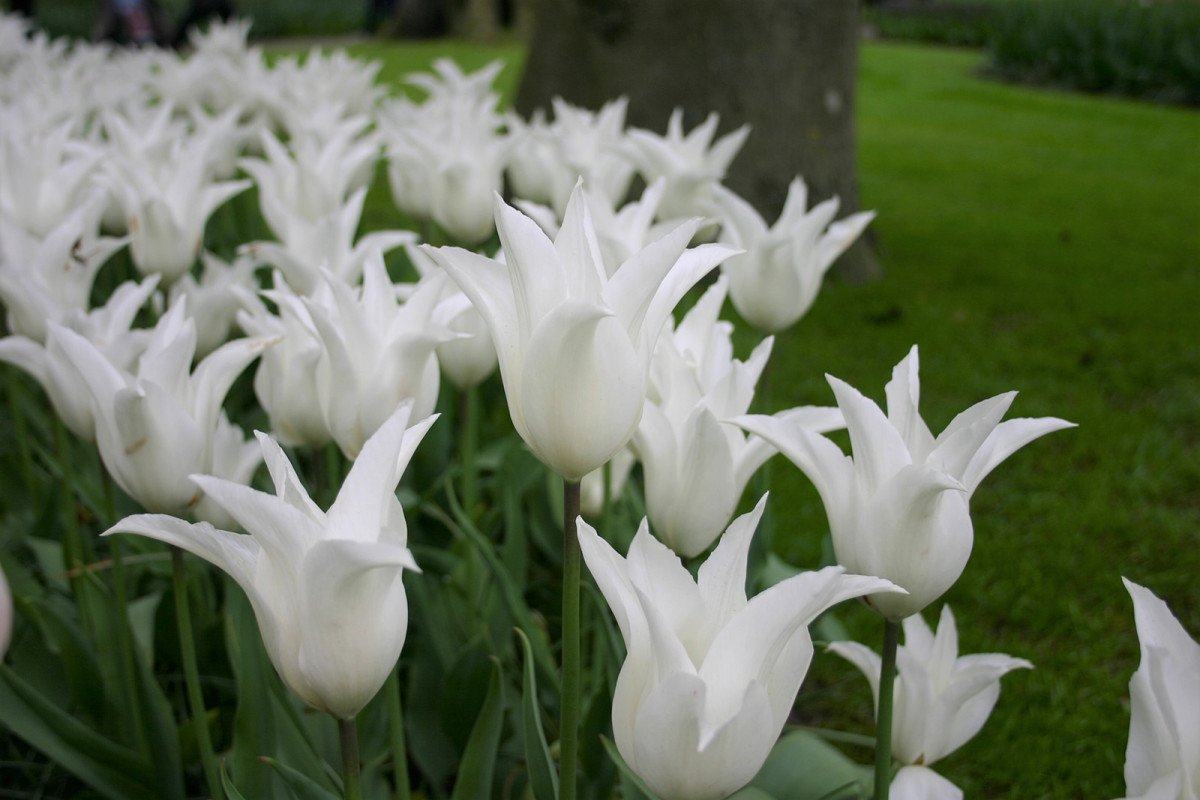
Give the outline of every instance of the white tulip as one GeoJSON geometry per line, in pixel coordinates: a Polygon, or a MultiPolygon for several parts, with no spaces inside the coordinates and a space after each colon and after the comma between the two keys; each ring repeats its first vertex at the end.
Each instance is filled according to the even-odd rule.
{"type": "Polygon", "coordinates": [[[408,612],[401,571],[418,569],[407,546],[407,524],[394,492],[400,476],[434,418],[425,419],[407,430],[411,405],[398,409],[364,446],[328,512],[323,512],[313,503],[283,451],[267,435],[257,435],[276,490],[273,496],[236,483],[202,475],[192,476],[197,487],[242,525],[249,535],[238,535],[205,523],[191,524],[166,515],[139,515],[126,518],[105,533],[135,533],[178,546],[224,569],[245,591],[253,607],[269,657],[285,683],[309,705],[343,719],[353,718],[375,694],[395,665],[407,634],[408,612]]]}
{"type": "Polygon", "coordinates": [[[112,254],[127,242],[121,240],[98,236],[99,217],[102,211],[103,197],[97,193],[59,222],[44,239],[30,233],[0,210],[0,298],[6,306],[8,330],[41,343],[46,340],[48,322],[65,322],[70,316],[88,311],[93,283],[99,270],[112,254]]]}
{"type": "Polygon", "coordinates": [[[195,322],[197,330],[196,358],[201,358],[214,350],[227,340],[234,325],[239,303],[235,286],[252,291],[257,288],[254,272],[255,262],[244,255],[238,256],[231,264],[206,251],[201,254],[203,269],[199,281],[187,272],[169,288],[168,300],[172,303],[182,296],[187,296],[186,309],[195,322]]]}
{"type": "Polygon", "coordinates": [[[213,472],[214,441],[224,398],[238,374],[274,340],[240,339],[221,346],[191,370],[196,336],[194,322],[186,317],[184,302],[176,302],[160,320],[133,373],[117,368],[94,344],[72,331],[58,326],[54,331],[61,347],[86,384],[93,402],[97,443],[103,463],[118,485],[150,512],[180,513],[193,507],[201,498],[188,476],[195,472],[213,472]]]}
{"type": "Polygon", "coordinates": [[[535,222],[496,198],[496,221],[506,265],[458,248],[426,249],[471,299],[487,323],[496,346],[510,413],[516,430],[542,461],[569,481],[576,481],[604,463],[630,440],[641,417],[651,353],[663,325],[675,304],[696,281],[734,251],[717,244],[685,249],[700,222],[691,220],[632,256],[609,276],[583,198],[581,185],[575,188],[561,232],[551,241],[535,222]]]}
{"type": "MultiPolygon", "coordinates": [[[[646,511],[655,532],[672,550],[687,558],[695,557],[709,547],[726,527],[752,475],[777,449],[767,441],[720,422],[746,414],[753,399],[756,385],[769,357],[774,340],[764,340],[744,363],[733,358],[732,324],[718,320],[728,289],[723,277],[710,287],[674,330],[668,327],[660,338],[651,367],[651,384],[633,446],[644,467],[646,511]]],[[[837,408],[802,407],[785,412],[785,418],[817,434],[838,429],[845,425],[837,408]]]]}
{"type": "Polygon", "coordinates": [[[414,401],[413,415],[421,419],[433,412],[439,389],[439,371],[435,351],[438,345],[456,338],[456,334],[434,324],[433,313],[442,290],[434,284],[422,284],[405,303],[400,303],[380,254],[376,251],[364,265],[364,283],[358,292],[336,280],[328,280],[328,302],[306,297],[304,301],[323,350],[316,369],[317,395],[327,427],[343,452],[353,459],[365,441],[407,398],[414,401]]]}
{"type": "Polygon", "coordinates": [[[666,187],[660,210],[660,218],[681,217],[708,213],[714,189],[723,179],[730,164],[749,134],[749,126],[743,126],[713,141],[720,117],[714,113],[685,136],[683,132],[683,110],[677,107],[670,117],[666,136],[639,129],[631,129],[627,135],[627,150],[633,162],[648,184],[660,178],[666,179],[666,187]]]}
{"type": "Polygon", "coordinates": [[[747,251],[723,263],[722,272],[729,277],[733,305],[750,324],[763,333],[777,333],[796,323],[813,304],[825,274],[833,263],[855,240],[875,216],[874,212],[861,212],[830,224],[838,212],[839,200],[832,197],[806,212],[807,188],[799,177],[790,184],[785,205],[776,223],[768,229],[765,221],[751,205],[728,189],[718,186],[713,190],[714,206],[722,222],[721,240],[747,251]]]}
{"type": "Polygon", "coordinates": [[[159,273],[167,283],[176,280],[191,268],[199,256],[206,224],[212,213],[227,200],[250,186],[250,181],[213,182],[208,178],[210,153],[215,144],[213,136],[195,136],[173,141],[163,168],[159,170],[139,159],[125,159],[111,165],[108,175],[109,182],[127,218],[133,263],[142,274],[159,273]]]}
{"type": "Polygon", "coordinates": [[[1128,800],[1197,800],[1200,796],[1200,696],[1200,647],[1180,624],[1164,602],[1143,586],[1124,579],[1124,584],[1132,599],[1142,659],[1130,682],[1131,717],[1124,772],[1128,800]]]}
{"type": "Polygon", "coordinates": [[[508,173],[518,196],[532,201],[549,203],[559,217],[563,214],[575,183],[581,179],[588,190],[604,200],[611,208],[626,197],[635,170],[624,148],[625,136],[624,127],[628,99],[623,97],[607,103],[599,111],[593,112],[570,104],[559,98],[553,98],[554,122],[547,125],[542,114],[537,114],[528,124],[514,115],[509,115],[509,124],[517,142],[508,161],[508,173]]]}
{"type": "Polygon", "coordinates": [[[973,529],[967,501],[984,478],[999,464],[1023,446],[1047,433],[1074,425],[1053,417],[1001,421],[1017,393],[1005,393],[981,402],[960,413],[935,440],[919,413],[919,355],[915,347],[895,368],[886,389],[888,414],[844,381],[827,376],[845,418],[854,457],[846,457],[835,443],[794,423],[763,416],[743,416],[734,422],[771,442],[815,484],[825,506],[838,563],[855,572],[885,576],[910,592],[905,596],[885,595],[868,597],[869,604],[888,619],[898,621],[925,608],[952,586],[964,569],[973,544],[973,529]]]}
{"type": "Polygon", "coordinates": [[[361,187],[333,212],[312,220],[281,206],[273,225],[280,242],[256,242],[245,245],[242,251],[252,256],[257,264],[269,264],[281,272],[293,289],[302,294],[317,292],[323,272],[328,272],[342,283],[353,284],[361,278],[364,263],[374,251],[387,252],[403,244],[415,241],[415,235],[407,231],[378,231],[366,234],[355,242],[355,235],[359,226],[367,191],[361,187]]]}
{"type": "MultiPolygon", "coordinates": [[[[903,620],[904,644],[897,649],[897,675],[895,679],[892,731],[893,757],[904,765],[927,767],[961,747],[981,730],[999,698],[1001,677],[1014,669],[1030,669],[1034,666],[1026,660],[1002,654],[976,654],[959,657],[957,630],[950,606],[944,605],[935,636],[919,613],[903,620]]],[[[900,771],[892,785],[892,797],[962,798],[962,792],[932,771],[900,771]]],[[[827,648],[851,662],[868,679],[877,708],[881,670],[881,657],[857,642],[835,642],[827,648]]]]}
{"type": "MultiPolygon", "coordinates": [[[[45,346],[27,337],[16,335],[0,339],[0,359],[21,368],[41,384],[56,412],[70,431],[83,441],[95,441],[95,423],[92,411],[93,406],[87,385],[63,350],[55,331],[48,332],[45,346]]],[[[65,319],[65,325],[88,340],[112,363],[120,370],[130,370],[151,336],[151,331],[130,329],[136,314],[155,291],[159,279],[156,275],[145,278],[140,284],[126,282],[115,290],[105,305],[86,314],[78,312],[65,319]]]]}
{"type": "Polygon", "coordinates": [[[284,445],[296,447],[319,447],[333,440],[318,398],[318,368],[324,349],[308,309],[280,274],[275,273],[275,289],[262,293],[276,304],[278,316],[272,314],[258,298],[243,292],[237,293],[244,307],[237,315],[239,326],[253,336],[279,338],[279,343],[263,353],[253,384],[256,397],[268,416],[272,433],[284,445]]]}
{"type": "Polygon", "coordinates": [[[750,781],[762,765],[785,724],[814,652],[807,626],[828,607],[865,593],[896,590],[887,580],[845,574],[839,566],[793,576],[747,601],[745,591],[747,559],[751,540],[766,502],[765,495],[753,512],[735,520],[694,579],[675,554],[651,536],[644,520],[624,559],[580,518],[578,525],[582,556],[617,620],[628,651],[614,692],[612,720],[615,744],[626,762],[662,800],[722,800],[750,781]]]}

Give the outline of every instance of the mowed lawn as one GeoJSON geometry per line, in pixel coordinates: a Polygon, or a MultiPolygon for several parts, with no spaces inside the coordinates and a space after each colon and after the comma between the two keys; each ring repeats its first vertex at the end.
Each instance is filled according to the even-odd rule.
{"type": "MultiPolygon", "coordinates": [[[[863,48],[859,102],[860,176],[865,206],[880,212],[873,228],[887,275],[868,287],[829,282],[810,315],[776,344],[771,393],[775,410],[803,403],[833,403],[823,373],[836,374],[880,401],[892,366],[915,343],[921,347],[924,416],[936,432],[970,403],[1010,389],[1021,390],[1011,416],[1064,416],[1080,428],[1050,435],[1024,449],[993,473],[972,499],[975,551],[961,579],[945,599],[954,607],[963,652],[1004,652],[1030,659],[1037,669],[1008,675],[997,710],[981,735],[937,767],[971,797],[1103,798],[1123,795],[1122,767],[1128,724],[1128,680],[1139,659],[1131,608],[1120,576],[1143,583],[1167,600],[1189,630],[1200,635],[1200,197],[1200,114],[1192,111],[1001,85],[978,78],[979,53],[871,43],[863,48]]],[[[777,551],[797,566],[818,566],[827,525],[815,493],[798,471],[779,458],[772,466],[777,551]]],[[[870,700],[866,680],[834,656],[819,654],[796,709],[805,721],[870,733],[870,700]]],[[[501,80],[507,92],[515,84],[521,52],[515,48],[435,44],[355,46],[356,55],[384,59],[384,76],[396,77],[446,52],[472,68],[500,56],[511,61],[501,80]]],[[[853,635],[877,647],[881,636],[874,616],[855,606],[840,615],[853,635]]],[[[368,210],[370,225],[384,224],[390,213],[382,192],[368,210]]]]}

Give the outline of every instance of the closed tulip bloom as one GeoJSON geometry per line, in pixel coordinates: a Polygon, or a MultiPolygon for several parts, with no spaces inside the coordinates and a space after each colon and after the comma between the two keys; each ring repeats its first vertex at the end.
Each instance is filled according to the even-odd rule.
{"type": "Polygon", "coordinates": [[[919,414],[919,357],[916,346],[895,368],[886,389],[888,413],[840,379],[827,376],[848,428],[854,457],[847,457],[832,441],[785,420],[761,416],[743,416],[734,422],[772,443],[814,483],[825,506],[838,563],[855,572],[885,576],[910,592],[907,596],[884,595],[868,598],[870,605],[893,622],[922,610],[945,592],[963,572],[974,541],[968,500],[985,476],[1022,446],[1047,433],[1074,425],[1058,418],[1016,419],[1000,422],[1017,394],[1011,391],[983,401],[960,413],[936,439],[919,414]]]}
{"type": "Polygon", "coordinates": [[[751,540],[766,502],[765,495],[753,512],[735,519],[695,579],[670,550],[651,536],[644,521],[624,559],[580,519],[579,538],[585,561],[617,620],[628,651],[614,692],[612,721],[615,742],[624,760],[662,800],[721,800],[749,782],[762,765],[785,724],[814,652],[807,626],[826,609],[853,596],[896,589],[886,580],[845,574],[839,566],[793,576],[748,600],[745,593],[747,559],[751,540]]]}
{"type": "Polygon", "coordinates": [[[394,490],[413,453],[435,418],[426,418],[407,430],[412,405],[406,405],[393,414],[365,445],[327,513],[315,506],[281,448],[267,436],[257,435],[274,484],[275,494],[260,492],[234,482],[198,475],[192,481],[246,530],[248,536],[220,530],[207,523],[190,524],[167,515],[139,515],[126,518],[105,533],[136,533],[185,549],[226,571],[245,591],[255,612],[267,653],[283,681],[309,705],[343,719],[353,718],[379,689],[397,661],[406,636],[408,613],[401,571],[418,569],[407,546],[407,524],[394,490]]]}
{"type": "Polygon", "coordinates": [[[831,198],[806,211],[807,187],[799,177],[790,184],[784,207],[777,221],[771,228],[751,205],[728,189],[718,186],[713,189],[713,205],[722,223],[721,240],[747,251],[725,262],[722,270],[731,280],[731,298],[735,309],[756,329],[765,333],[777,333],[796,323],[813,304],[825,274],[833,263],[857,238],[875,216],[874,212],[861,212],[833,222],[839,207],[838,198],[831,198]]]}
{"type": "MultiPolygon", "coordinates": [[[[962,791],[926,768],[961,747],[979,732],[999,699],[1001,677],[1014,669],[1032,669],[1029,661],[1002,654],[976,654],[959,657],[957,630],[949,605],[945,605],[935,635],[919,613],[903,620],[904,644],[898,648],[892,733],[893,757],[907,767],[893,781],[891,797],[895,800],[962,797],[962,791]]],[[[881,657],[857,642],[835,642],[828,649],[851,662],[866,676],[878,705],[881,657]]]]}
{"type": "Polygon", "coordinates": [[[239,306],[237,286],[252,292],[258,285],[254,275],[255,262],[244,254],[239,256],[230,264],[208,252],[204,252],[201,257],[203,268],[199,281],[187,272],[169,288],[168,300],[173,303],[179,296],[187,296],[186,308],[197,326],[196,358],[201,358],[225,343],[232,331],[239,306]]]}
{"type": "Polygon", "coordinates": [[[440,343],[436,349],[437,359],[443,373],[459,391],[465,391],[481,383],[495,371],[498,362],[495,348],[485,321],[469,299],[427,253],[413,246],[405,245],[406,253],[421,277],[420,283],[434,282],[439,287],[440,299],[434,309],[432,319],[435,324],[460,337],[440,343]]]}
{"type": "Polygon", "coordinates": [[[650,357],[661,328],[677,302],[696,281],[734,251],[718,244],[686,249],[700,222],[694,220],[683,224],[628,258],[609,277],[580,188],[577,184],[561,230],[552,242],[535,222],[496,198],[495,216],[506,264],[454,247],[427,250],[461,287],[486,321],[497,349],[501,374],[514,427],[537,456],[567,480],[576,481],[605,462],[631,439],[641,416],[650,357]]]}
{"type": "Polygon", "coordinates": [[[1183,628],[1164,602],[1143,586],[1124,579],[1125,586],[1133,601],[1136,626],[1140,644],[1141,661],[1130,682],[1131,717],[1124,772],[1128,800],[1197,800],[1200,796],[1200,729],[1196,726],[1200,715],[1200,646],[1183,628]]]}
{"type": "Polygon", "coordinates": [[[102,211],[103,197],[97,194],[65,217],[43,238],[28,232],[6,213],[0,210],[0,298],[6,309],[6,321],[10,332],[45,343],[48,322],[65,322],[71,315],[87,312],[94,280],[99,270],[112,254],[125,244],[125,240],[98,236],[99,217],[102,211]]]}
{"type": "Polygon", "coordinates": [[[435,348],[457,336],[433,323],[433,314],[441,289],[429,283],[418,288],[406,302],[399,302],[396,289],[387,274],[381,255],[377,252],[365,262],[363,287],[358,292],[337,280],[329,279],[327,300],[308,298],[304,301],[323,351],[316,366],[317,397],[331,435],[348,458],[355,458],[364,442],[406,399],[415,401],[413,415],[422,418],[433,412],[440,386],[439,372],[435,348]]]}
{"type": "Polygon", "coordinates": [[[317,367],[324,350],[308,309],[279,272],[275,272],[275,289],[262,292],[277,306],[278,316],[272,314],[256,296],[243,291],[237,293],[244,307],[237,315],[239,325],[248,333],[257,337],[278,338],[279,343],[264,352],[256,371],[253,384],[255,395],[270,420],[271,432],[285,446],[319,448],[333,439],[319,401],[317,367]]]}
{"type": "Polygon", "coordinates": [[[173,142],[170,154],[160,169],[132,158],[117,162],[108,175],[109,182],[126,216],[130,238],[130,250],[135,267],[143,274],[161,273],[165,283],[172,282],[191,269],[201,251],[205,226],[212,213],[229,199],[252,185],[248,180],[213,182],[208,175],[209,154],[215,143],[211,137],[194,137],[173,142]]]}
{"type": "Polygon", "coordinates": [[[54,329],[60,345],[86,385],[93,402],[97,443],[104,466],[120,487],[149,511],[179,514],[191,509],[201,500],[196,485],[187,478],[192,472],[213,472],[214,443],[223,401],[237,376],[273,339],[240,339],[223,345],[191,369],[196,337],[194,322],[186,317],[184,302],[176,302],[161,318],[133,371],[121,370],[88,340],[65,328],[54,329]]]}
{"type": "MultiPolygon", "coordinates": [[[[658,344],[652,364],[650,388],[633,446],[644,468],[646,511],[656,535],[677,553],[689,559],[698,555],[712,544],[728,524],[748,482],[758,468],[778,451],[768,441],[721,422],[745,414],[754,398],[755,388],[769,357],[774,340],[764,340],[744,362],[733,358],[732,324],[718,320],[727,292],[727,280],[723,277],[710,287],[674,330],[668,325],[658,344]]],[[[803,407],[784,412],[786,418],[818,434],[844,427],[841,412],[835,408],[803,407]]]]}
{"type": "MultiPolygon", "coordinates": [[[[72,433],[84,441],[95,441],[95,426],[92,400],[86,383],[65,352],[52,328],[44,346],[24,336],[14,335],[0,339],[0,359],[21,368],[41,384],[58,416],[72,433]]],[[[130,329],[136,314],[155,291],[159,279],[156,275],[145,278],[139,285],[129,280],[115,290],[106,304],[85,314],[77,311],[66,319],[66,326],[91,342],[117,369],[130,370],[152,335],[150,330],[130,329]]]]}

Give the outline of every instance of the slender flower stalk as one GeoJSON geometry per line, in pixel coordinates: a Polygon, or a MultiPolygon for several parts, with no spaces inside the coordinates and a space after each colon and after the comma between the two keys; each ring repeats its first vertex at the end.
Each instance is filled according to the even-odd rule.
{"type": "Polygon", "coordinates": [[[884,644],[882,658],[876,732],[875,773],[875,800],[888,800],[891,781],[891,753],[896,665],[900,624],[884,618],[884,644]]]}
{"type": "Polygon", "coordinates": [[[187,590],[184,551],[175,545],[170,545],[173,571],[173,583],[177,626],[179,635],[182,662],[189,705],[192,713],[194,734],[200,754],[210,796],[216,800],[223,800],[224,796],[207,722],[207,716],[200,684],[187,590]]]}
{"type": "Polygon", "coordinates": [[[385,689],[389,721],[389,743],[392,754],[392,766],[395,789],[394,796],[395,800],[410,800],[410,791],[406,747],[406,738],[404,729],[398,668],[393,670],[385,685],[385,689]]]}
{"type": "Polygon", "coordinates": [[[335,717],[338,723],[343,767],[343,776],[344,796],[345,800],[362,800],[360,777],[360,760],[356,717],[344,719],[335,717]]]}
{"type": "Polygon", "coordinates": [[[564,526],[562,618],[562,690],[560,720],[560,800],[575,800],[578,733],[581,699],[580,602],[581,551],[579,543],[577,523],[580,509],[580,481],[566,481],[564,485],[564,526]]]}
{"type": "Polygon", "coordinates": [[[477,387],[472,386],[459,392],[460,427],[460,454],[463,483],[462,487],[463,507],[468,515],[472,514],[478,498],[478,479],[476,465],[479,432],[479,409],[477,387]]]}

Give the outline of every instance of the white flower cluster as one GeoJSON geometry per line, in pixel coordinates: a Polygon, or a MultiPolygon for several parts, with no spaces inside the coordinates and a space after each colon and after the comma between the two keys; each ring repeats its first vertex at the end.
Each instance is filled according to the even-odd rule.
{"type": "MultiPolygon", "coordinates": [[[[408,622],[400,571],[415,568],[394,486],[433,417],[441,373],[465,391],[499,370],[514,427],[535,455],[599,505],[601,466],[614,461],[613,495],[635,462],[641,462],[648,515],[663,546],[643,528],[626,560],[585,529],[584,555],[620,623],[630,654],[617,685],[616,743],[626,759],[665,798],[722,798],[751,778],[778,735],[813,652],[806,626],[828,605],[860,594],[892,621],[918,614],[959,578],[971,547],[970,495],[989,471],[1026,442],[1068,424],[1056,419],[1000,421],[1013,397],[1005,394],[966,410],[936,440],[919,416],[916,350],[899,365],[887,389],[888,413],[832,377],[838,408],[799,407],[767,417],[748,414],[774,342],[768,337],[744,361],[733,358],[732,324],[719,319],[726,299],[758,330],[774,334],[797,322],[812,304],[827,269],[870,223],[870,212],[838,220],[836,199],[809,209],[805,184],[797,178],[774,225],[721,183],[749,129],[718,136],[715,114],[686,134],[677,110],[665,135],[626,128],[623,98],[592,112],[556,100],[552,117],[503,115],[493,85],[500,63],[468,75],[448,59],[407,80],[421,98],[388,98],[376,65],[318,51],[268,64],[240,22],[193,36],[190,54],[124,51],[29,36],[15,17],[0,17],[0,292],[11,335],[0,341],[0,357],[35,376],[73,433],[96,442],[109,473],[147,512],[113,528],[165,540],[230,571],[251,597],[273,662],[287,683],[311,705],[349,719],[372,697],[398,657],[408,622]],[[725,531],[755,470],[779,450],[806,472],[822,493],[841,567],[797,577],[747,601],[744,560],[763,505],[725,531]],[[327,514],[313,504],[276,441],[301,449],[333,442],[356,464],[327,514]],[[251,441],[221,410],[234,379],[257,358],[253,389],[275,437],[251,441]],[[359,235],[364,202],[382,161],[397,214],[421,233],[397,227],[359,235]],[[136,274],[92,308],[96,275],[125,246],[136,274]],[[718,266],[724,273],[677,325],[671,315],[684,295],[718,266]],[[402,246],[419,280],[396,284],[383,256],[402,246]],[[260,214],[273,240],[241,240],[246,217],[260,214]],[[247,488],[264,457],[276,489],[273,496],[247,488]],[[678,561],[702,554],[720,540],[696,581],[678,561]],[[821,434],[847,426],[853,459],[821,434]],[[338,614],[351,614],[367,635],[346,637],[338,614]],[[229,263],[204,247],[228,244],[229,263]]],[[[972,734],[995,700],[993,692],[940,756],[972,734]]],[[[910,653],[930,634],[918,625],[908,629],[910,653]]]]}

